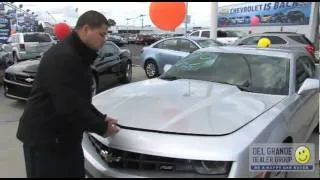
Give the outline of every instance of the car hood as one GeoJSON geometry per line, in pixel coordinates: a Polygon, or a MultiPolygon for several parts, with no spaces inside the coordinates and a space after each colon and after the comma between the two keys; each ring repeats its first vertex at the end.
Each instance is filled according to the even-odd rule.
{"type": "Polygon", "coordinates": [[[283,96],[262,94],[245,92],[240,91],[237,87],[229,85],[203,81],[182,79],[173,81],[169,81],[158,79],[152,79],[121,86],[104,92],[97,95],[93,98],[93,104],[102,112],[119,120],[118,123],[121,127],[142,130],[175,133],[205,135],[223,135],[231,133],[244,126],[287,96],[283,96]]]}
{"type": "Polygon", "coordinates": [[[9,73],[25,73],[32,74],[36,73],[40,62],[40,60],[28,60],[26,61],[20,62],[11,66],[7,68],[6,72],[9,73]]]}

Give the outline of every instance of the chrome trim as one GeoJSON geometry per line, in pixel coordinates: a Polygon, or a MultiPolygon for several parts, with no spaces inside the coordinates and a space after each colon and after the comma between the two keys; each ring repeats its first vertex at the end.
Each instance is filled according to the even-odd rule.
{"type": "Polygon", "coordinates": [[[16,96],[12,95],[11,95],[7,93],[5,93],[5,97],[6,95],[9,99],[10,98],[21,100],[27,101],[29,99],[16,96]]]}
{"type": "Polygon", "coordinates": [[[32,87],[32,85],[28,85],[20,83],[19,83],[5,79],[4,78],[4,82],[17,85],[27,87],[32,87]]]}

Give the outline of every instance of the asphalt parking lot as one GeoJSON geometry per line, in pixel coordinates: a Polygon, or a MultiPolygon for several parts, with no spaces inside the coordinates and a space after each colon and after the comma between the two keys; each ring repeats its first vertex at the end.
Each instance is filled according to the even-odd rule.
{"type": "MultiPolygon", "coordinates": [[[[3,88],[0,84],[0,150],[0,178],[22,178],[26,177],[25,170],[24,160],[22,148],[22,144],[16,139],[16,132],[18,124],[19,119],[22,113],[25,106],[24,102],[9,99],[4,97],[3,93],[3,88]]],[[[142,46],[126,45],[121,48],[127,48],[132,51],[133,59],[133,64],[139,64],[139,57],[142,46]]],[[[145,73],[141,67],[134,66],[133,71],[133,82],[140,81],[146,79],[145,73]]],[[[306,177],[315,178],[319,177],[319,171],[317,168],[317,171],[311,172],[293,173],[289,173],[289,177],[306,177]]],[[[316,158],[316,162],[318,162],[319,142],[319,133],[313,133],[308,142],[315,144],[317,157],[316,158]]],[[[115,83],[111,88],[122,84],[115,83]]],[[[319,167],[318,163],[315,167],[319,167]]]]}

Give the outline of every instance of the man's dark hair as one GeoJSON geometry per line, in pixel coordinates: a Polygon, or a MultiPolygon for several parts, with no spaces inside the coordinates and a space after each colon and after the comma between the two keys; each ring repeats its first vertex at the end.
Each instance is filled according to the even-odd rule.
{"type": "Polygon", "coordinates": [[[90,10],[81,15],[78,20],[76,25],[75,29],[79,29],[83,27],[83,26],[87,24],[88,25],[92,28],[96,28],[99,27],[104,24],[108,26],[109,26],[109,24],[107,18],[102,14],[96,11],[92,10],[90,10]]]}

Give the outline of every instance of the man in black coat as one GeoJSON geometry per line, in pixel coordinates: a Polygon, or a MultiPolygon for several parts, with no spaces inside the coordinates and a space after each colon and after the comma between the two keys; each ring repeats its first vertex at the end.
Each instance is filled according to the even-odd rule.
{"type": "Polygon", "coordinates": [[[92,91],[91,87],[92,81],[92,72],[90,66],[97,57],[97,51],[103,46],[108,29],[108,21],[103,15],[95,11],[88,11],[79,17],[75,30],[65,39],[44,53],[40,64],[30,97],[20,121],[17,134],[17,138],[23,142],[23,146],[26,165],[27,177],[85,177],[83,150],[81,144],[84,131],[93,132],[103,136],[111,136],[120,130],[116,124],[118,120],[108,117],[97,110],[92,104],[92,91]]]}

